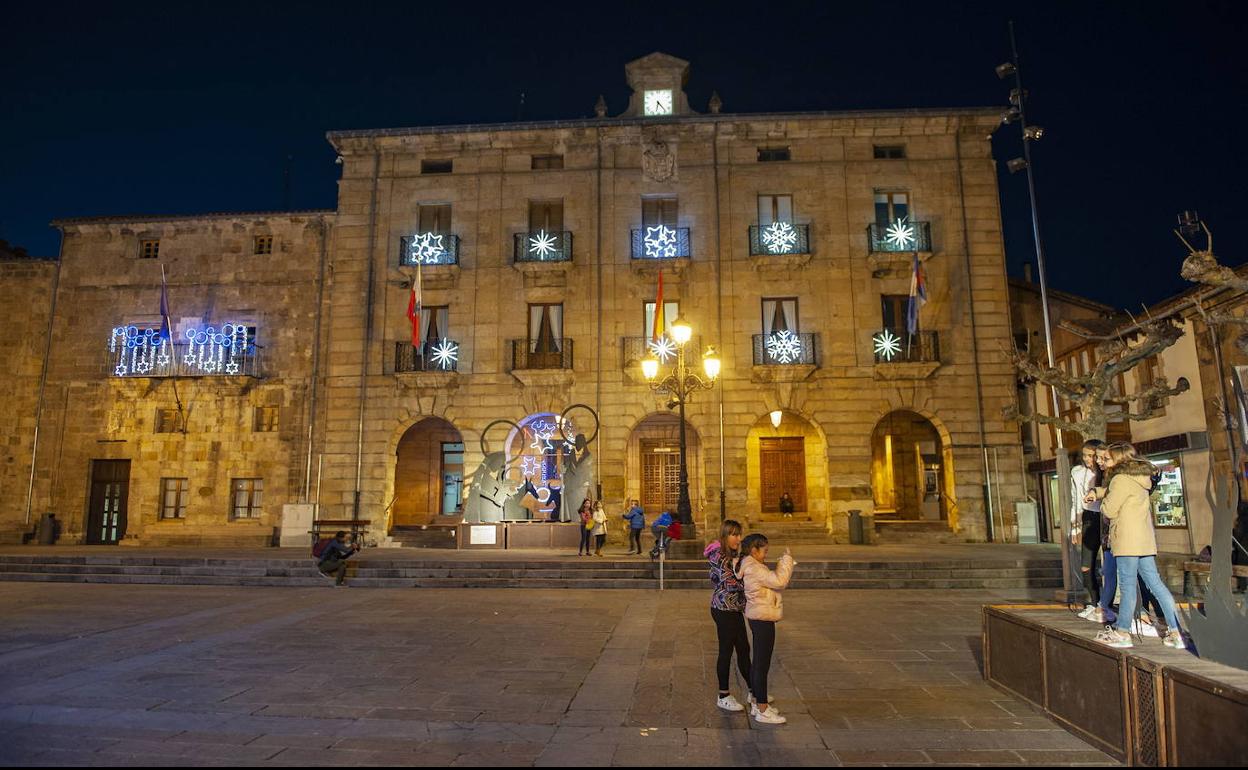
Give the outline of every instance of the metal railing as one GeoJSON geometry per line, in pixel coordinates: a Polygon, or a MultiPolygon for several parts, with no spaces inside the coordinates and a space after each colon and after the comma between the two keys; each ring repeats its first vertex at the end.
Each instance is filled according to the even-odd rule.
{"type": "MultiPolygon", "coordinates": [[[[675,358],[676,344],[665,334],[661,340],[667,340],[655,346],[650,345],[652,338],[648,336],[624,337],[621,341],[623,367],[636,366],[653,350],[659,355],[661,364],[666,365],[674,364],[675,358]],[[671,351],[667,360],[663,360],[662,353],[667,350],[671,351]]],[[[692,360],[689,356],[700,357],[704,350],[701,336],[693,336],[687,344],[686,351],[687,360],[692,360]]]]}
{"type": "Polygon", "coordinates": [[[572,262],[573,233],[566,231],[552,231],[540,230],[514,234],[514,263],[572,262]]]}
{"type": "Polygon", "coordinates": [[[258,378],[263,376],[262,357],[263,347],[250,344],[237,349],[221,346],[193,345],[188,343],[166,344],[147,348],[143,346],[119,347],[109,355],[108,372],[110,376],[133,378],[137,377],[160,378],[183,377],[249,377],[258,378]]]}
{"type": "Polygon", "coordinates": [[[751,225],[749,229],[750,252],[751,256],[765,255],[810,254],[809,225],[784,222],[775,222],[766,226],[751,225]]]}
{"type": "Polygon", "coordinates": [[[530,346],[534,343],[527,339],[511,340],[511,370],[547,369],[573,369],[573,339],[567,338],[553,339],[552,350],[530,350],[530,346]]]}
{"type": "Polygon", "coordinates": [[[406,373],[432,371],[458,371],[458,354],[459,346],[456,341],[443,339],[435,342],[427,342],[415,347],[408,341],[395,341],[395,361],[394,372],[399,373],[406,373]]]}
{"type": "Polygon", "coordinates": [[[873,253],[893,253],[928,252],[932,251],[931,228],[929,222],[905,220],[900,222],[884,223],[874,222],[868,225],[867,232],[869,251],[873,253]]]}
{"type": "Polygon", "coordinates": [[[814,333],[798,333],[783,331],[766,335],[760,334],[752,336],[753,365],[758,366],[818,365],[818,335],[814,333]]]}
{"type": "Polygon", "coordinates": [[[906,330],[884,329],[873,335],[872,342],[876,364],[932,362],[940,362],[939,336],[937,331],[920,331],[913,335],[909,335],[906,330]]]}
{"type": "Polygon", "coordinates": [[[459,261],[459,252],[460,240],[456,234],[427,232],[400,237],[400,265],[407,266],[426,265],[457,265],[459,261]]]}
{"type": "Polygon", "coordinates": [[[664,225],[631,230],[631,258],[637,260],[658,260],[691,257],[691,236],[689,228],[671,228],[664,225]]]}

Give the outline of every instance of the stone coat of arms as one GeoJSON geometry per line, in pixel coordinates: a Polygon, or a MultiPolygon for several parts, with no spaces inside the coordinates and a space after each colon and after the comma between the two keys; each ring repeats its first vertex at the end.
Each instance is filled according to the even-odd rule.
{"type": "Polygon", "coordinates": [[[677,170],[675,146],[658,139],[643,140],[642,163],[643,174],[646,179],[659,182],[671,181],[677,179],[677,170]]]}

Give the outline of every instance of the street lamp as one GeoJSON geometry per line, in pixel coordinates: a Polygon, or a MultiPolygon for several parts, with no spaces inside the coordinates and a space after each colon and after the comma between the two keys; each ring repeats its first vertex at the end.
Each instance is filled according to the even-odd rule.
{"type": "Polygon", "coordinates": [[[714,347],[710,345],[702,355],[702,361],[705,378],[690,370],[686,361],[687,345],[692,338],[692,326],[682,317],[678,317],[670,326],[670,334],[677,346],[675,369],[665,377],[659,379],[659,360],[652,352],[641,361],[642,372],[649,387],[656,392],[664,389],[671,395],[669,406],[679,406],[679,439],[680,461],[679,494],[677,509],[677,518],[683,528],[688,528],[691,535],[695,532],[689,493],[685,415],[685,406],[692,394],[700,390],[708,390],[713,387],[721,371],[721,361],[714,347]]]}

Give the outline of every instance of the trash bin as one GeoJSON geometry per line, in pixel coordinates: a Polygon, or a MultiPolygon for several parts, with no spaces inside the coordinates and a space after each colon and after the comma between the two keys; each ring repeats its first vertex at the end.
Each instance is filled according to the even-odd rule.
{"type": "Polygon", "coordinates": [[[863,526],[863,520],[860,510],[853,509],[848,511],[849,519],[849,535],[851,544],[864,544],[865,540],[863,526]]]}
{"type": "Polygon", "coordinates": [[[37,529],[37,541],[39,545],[51,545],[55,542],[56,534],[56,526],[55,515],[51,512],[42,514],[37,529]]]}

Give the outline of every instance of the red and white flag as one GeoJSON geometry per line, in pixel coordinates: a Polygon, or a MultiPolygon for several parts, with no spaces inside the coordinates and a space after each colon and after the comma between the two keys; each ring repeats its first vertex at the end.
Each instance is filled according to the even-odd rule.
{"type": "Polygon", "coordinates": [[[407,312],[407,316],[411,324],[411,340],[413,347],[419,347],[422,342],[420,338],[420,325],[422,299],[421,294],[421,267],[417,263],[415,277],[413,281],[407,312]]]}
{"type": "Polygon", "coordinates": [[[660,268],[658,274],[658,283],[654,314],[653,318],[652,341],[657,343],[662,337],[666,330],[664,309],[663,284],[662,269],[660,268]]]}

